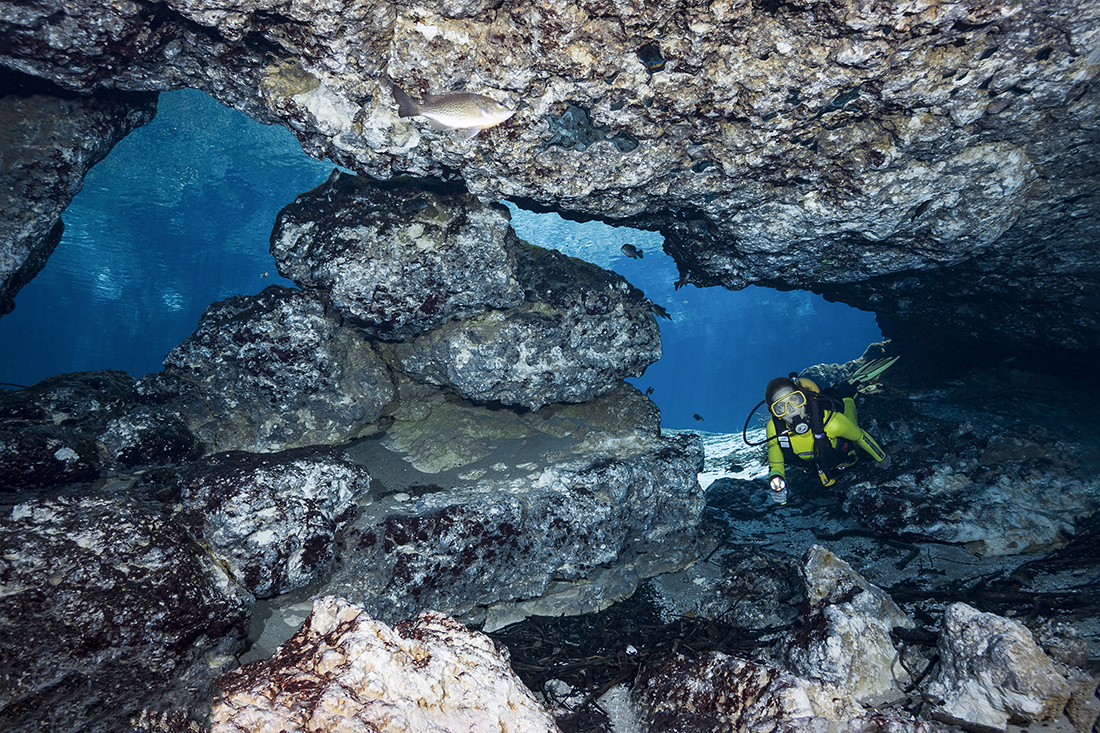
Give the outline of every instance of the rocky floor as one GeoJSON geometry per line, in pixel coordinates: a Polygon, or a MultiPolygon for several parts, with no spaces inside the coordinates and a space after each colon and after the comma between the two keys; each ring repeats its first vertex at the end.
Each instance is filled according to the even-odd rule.
{"type": "MultiPolygon", "coordinates": [[[[898,542],[875,537],[842,511],[838,499],[824,490],[793,492],[787,505],[778,508],[767,501],[756,450],[745,446],[740,436],[704,435],[708,460],[701,481],[709,484],[705,520],[711,548],[705,558],[686,570],[653,578],[631,597],[599,613],[560,617],[534,616],[490,634],[509,649],[513,668],[526,684],[556,708],[563,733],[590,731],[628,733],[637,730],[627,700],[629,686],[643,664],[654,656],[673,651],[700,653],[715,650],[765,663],[772,662],[771,643],[798,621],[802,596],[796,561],[814,544],[823,545],[889,594],[919,624],[916,630],[896,639],[917,676],[932,662],[938,622],[945,608],[956,600],[1025,623],[1039,640],[1070,637],[1080,657],[1066,661],[1089,669],[1100,668],[1100,519],[1081,520],[1076,537],[1060,550],[1007,557],[980,557],[960,546],[931,542],[898,542]]],[[[293,634],[312,606],[309,592],[259,603],[254,619],[254,647],[241,661],[267,656],[276,645],[293,634]]],[[[919,688],[893,704],[894,709],[919,715],[923,704],[919,688]]],[[[1030,730],[1072,730],[1065,721],[1047,721],[1030,730]]],[[[959,730],[939,723],[944,731],[959,730]]]]}
{"type": "MultiPolygon", "coordinates": [[[[1028,625],[1040,642],[1068,638],[1077,658],[1064,661],[1090,669],[1100,668],[1100,519],[1083,520],[1070,544],[1056,551],[995,558],[976,556],[960,546],[936,543],[886,541],[870,534],[842,511],[838,500],[824,491],[795,493],[783,508],[768,504],[762,479],[752,479],[763,470],[753,450],[745,447],[740,436],[706,435],[707,469],[700,479],[710,483],[705,519],[714,547],[708,556],[687,570],[650,579],[636,595],[598,614],[561,618],[533,617],[492,634],[510,649],[514,669],[531,689],[543,692],[549,703],[561,705],[559,723],[563,730],[626,733],[637,730],[623,693],[646,660],[669,651],[703,652],[715,650],[765,663],[771,662],[771,643],[797,622],[802,595],[796,560],[814,544],[825,546],[890,595],[918,624],[917,629],[895,639],[918,677],[931,664],[939,620],[945,608],[956,600],[1028,625]]],[[[892,708],[920,716],[923,703],[919,687],[892,708]]],[[[1073,731],[1067,720],[1038,723],[1028,730],[1073,731]]],[[[945,731],[961,730],[937,723],[945,731]]]]}
{"type": "MultiPolygon", "coordinates": [[[[513,668],[529,687],[555,708],[562,731],[636,732],[629,704],[629,687],[646,660],[671,651],[703,653],[712,649],[753,661],[781,665],[771,652],[774,642],[801,619],[802,585],[797,570],[801,556],[816,544],[825,547],[890,596],[918,625],[894,640],[912,677],[924,679],[934,663],[938,626],[947,606],[958,601],[1023,623],[1055,660],[1096,674],[1100,669],[1100,514],[1089,516],[1087,509],[1063,529],[1049,550],[1011,555],[977,554],[976,549],[993,547],[996,542],[960,543],[883,537],[845,511],[844,492],[824,489],[815,482],[792,476],[790,498],[782,507],[767,501],[762,448],[746,446],[741,435],[700,434],[705,446],[705,464],[698,478],[706,490],[701,559],[688,569],[651,578],[631,596],[598,613],[561,617],[533,616],[490,633],[510,651],[513,668]]],[[[1015,373],[949,384],[933,393],[910,389],[902,396],[867,398],[868,420],[887,425],[881,407],[912,403],[944,425],[984,422],[982,428],[1012,436],[1022,422],[1036,427],[1035,445],[1062,451],[1048,474],[1041,456],[1036,475],[1003,494],[1012,511],[997,516],[1025,517],[1029,507],[1040,513],[1040,497],[1028,493],[1033,488],[1068,486],[1069,476],[1090,492],[1100,468],[1092,426],[1064,397],[1065,391],[1015,373]],[[994,403],[989,401],[991,385],[997,386],[994,403]]],[[[307,589],[299,595],[282,597],[258,604],[252,636],[256,643],[243,661],[267,656],[281,640],[289,637],[309,612],[311,597],[307,589]]],[[[919,682],[908,694],[886,705],[894,710],[924,717],[925,703],[919,682]]],[[[1065,720],[1033,725],[1032,730],[1073,730],[1065,720]]],[[[840,481],[853,485],[862,478],[880,479],[878,472],[865,475],[854,470],[840,481]]],[[[404,475],[385,476],[395,490],[404,490],[404,475]]],[[[986,438],[960,431],[959,443],[986,438]]],[[[895,463],[908,460],[894,445],[895,463]]],[[[915,447],[909,463],[921,458],[915,447]]],[[[938,730],[957,730],[937,722],[938,730]]]]}

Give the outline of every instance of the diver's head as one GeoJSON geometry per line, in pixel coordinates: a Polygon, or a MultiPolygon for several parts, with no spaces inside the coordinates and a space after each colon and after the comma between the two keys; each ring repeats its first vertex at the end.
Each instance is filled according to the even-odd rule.
{"type": "Polygon", "coordinates": [[[804,433],[810,428],[807,419],[807,396],[798,383],[788,377],[780,377],[770,381],[767,386],[765,398],[771,412],[774,416],[783,420],[790,427],[799,433],[804,433]]]}

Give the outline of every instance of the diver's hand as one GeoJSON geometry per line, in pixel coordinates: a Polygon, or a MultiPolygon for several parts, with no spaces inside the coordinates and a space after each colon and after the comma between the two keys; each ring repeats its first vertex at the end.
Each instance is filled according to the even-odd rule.
{"type": "Polygon", "coordinates": [[[773,476],[769,481],[769,497],[772,502],[781,505],[785,504],[787,500],[787,494],[786,483],[783,477],[779,476],[773,476]]]}
{"type": "Polygon", "coordinates": [[[886,455],[884,459],[876,464],[880,469],[888,469],[892,462],[890,455],[886,455]]]}

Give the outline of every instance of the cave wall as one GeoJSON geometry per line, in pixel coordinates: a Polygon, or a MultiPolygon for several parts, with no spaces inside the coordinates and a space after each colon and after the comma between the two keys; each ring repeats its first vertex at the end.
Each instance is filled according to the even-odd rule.
{"type": "Polygon", "coordinates": [[[749,284],[808,289],[878,313],[886,334],[923,349],[960,341],[973,351],[1095,353],[1100,301],[1097,195],[1100,4],[1086,0],[1051,2],[793,2],[721,0],[713,3],[509,2],[258,2],[254,0],[190,0],[110,4],[37,0],[0,3],[0,64],[83,93],[197,87],[262,122],[284,124],[298,136],[307,152],[380,179],[405,174],[462,181],[477,196],[661,230],[686,282],[740,288],[749,284]],[[518,110],[512,118],[470,140],[397,115],[390,79],[416,96],[461,88],[491,96],[518,110]]]}

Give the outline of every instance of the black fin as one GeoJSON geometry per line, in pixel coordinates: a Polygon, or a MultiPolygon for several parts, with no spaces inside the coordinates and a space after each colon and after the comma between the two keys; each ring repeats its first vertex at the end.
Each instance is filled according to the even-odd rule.
{"type": "Polygon", "coordinates": [[[398,104],[398,113],[399,117],[410,117],[420,115],[419,110],[416,104],[398,85],[391,83],[391,89],[394,97],[398,104]]]}

